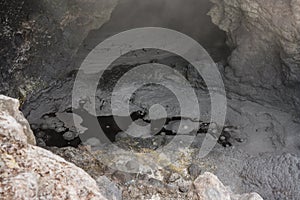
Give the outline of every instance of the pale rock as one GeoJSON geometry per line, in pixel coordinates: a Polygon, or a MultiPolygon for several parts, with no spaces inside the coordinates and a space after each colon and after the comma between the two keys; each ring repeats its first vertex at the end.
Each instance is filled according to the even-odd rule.
{"type": "Polygon", "coordinates": [[[18,101],[1,95],[0,98],[0,195],[1,199],[12,200],[32,200],[39,199],[43,200],[62,199],[70,199],[79,200],[90,199],[105,200],[98,187],[96,181],[89,176],[85,171],[66,161],[62,158],[44,149],[31,145],[35,143],[34,137],[28,123],[21,113],[18,109],[19,105],[18,101]]]}
{"type": "Polygon", "coordinates": [[[0,135],[25,143],[28,143],[34,145],[36,144],[35,138],[32,131],[31,132],[30,126],[26,119],[24,117],[21,111],[19,111],[19,107],[20,105],[18,100],[4,96],[5,95],[0,95],[0,135]]]}
{"type": "Polygon", "coordinates": [[[224,186],[218,178],[214,175],[208,172],[205,172],[204,174],[200,176],[194,181],[193,185],[195,190],[194,192],[198,198],[196,199],[203,200],[254,200],[264,200],[259,195],[255,193],[247,194],[240,195],[234,194],[232,192],[229,188],[224,186]]]}

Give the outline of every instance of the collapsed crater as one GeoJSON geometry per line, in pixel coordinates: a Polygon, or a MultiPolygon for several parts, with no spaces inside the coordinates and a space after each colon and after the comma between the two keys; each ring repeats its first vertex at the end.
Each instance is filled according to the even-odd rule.
{"type": "MultiPolygon", "coordinates": [[[[184,137],[197,136],[193,146],[198,149],[203,141],[203,136],[209,131],[211,105],[206,85],[202,78],[188,62],[176,55],[161,50],[143,49],[123,55],[108,68],[99,82],[95,99],[96,103],[96,113],[88,113],[92,100],[83,97],[78,108],[72,107],[72,90],[79,67],[88,54],[101,42],[113,35],[133,28],[144,27],[164,27],[186,34],[201,44],[216,63],[224,82],[227,95],[227,116],[225,126],[221,128],[221,135],[216,138],[219,143],[205,161],[217,166],[216,173],[223,182],[239,192],[258,191],[266,199],[294,199],[300,191],[297,181],[290,172],[285,171],[286,183],[277,183],[278,170],[268,171],[270,179],[258,172],[267,167],[278,165],[281,170],[289,166],[289,160],[295,168],[299,162],[300,148],[300,129],[299,106],[300,98],[299,77],[300,3],[296,0],[291,2],[270,0],[265,1],[219,0],[192,0],[188,2],[181,0],[163,0],[143,1],[137,0],[109,1],[105,0],[51,1],[44,0],[16,1],[2,1],[1,6],[5,12],[1,11],[1,22],[4,31],[1,35],[1,44],[4,57],[1,59],[0,92],[20,99],[23,104],[21,108],[35,133],[37,144],[43,147],[77,147],[84,143],[96,147],[100,142],[88,139],[99,137],[98,130],[90,124],[98,123],[104,131],[106,139],[122,146],[127,138],[130,142],[124,145],[128,147],[137,141],[137,147],[155,149],[168,143],[174,136],[180,134],[178,122],[184,121],[183,128],[194,130],[184,137]],[[114,84],[127,72],[140,64],[153,65],[157,63],[167,65],[178,72],[190,82],[197,94],[202,114],[196,119],[180,116],[180,107],[172,92],[153,84],[143,86],[118,106],[121,110],[125,103],[130,103],[130,113],[126,116],[113,115],[110,103],[114,84]],[[163,106],[167,115],[165,119],[151,119],[149,110],[155,103],[163,106]],[[139,129],[131,129],[132,120],[144,126],[150,125],[149,133],[154,139],[139,139],[143,134],[139,129]],[[115,118],[119,118],[126,125],[122,128],[116,124],[115,118]],[[80,123],[81,127],[76,127],[73,121],[73,113],[80,123]],[[140,137],[127,137],[126,129],[140,137]],[[194,121],[200,126],[195,128],[194,121]],[[265,161],[270,159],[272,164],[265,161]]],[[[161,79],[171,79],[177,87],[185,89],[171,73],[161,79]]],[[[89,79],[86,83],[81,83],[83,93],[89,89],[89,79]]],[[[95,80],[99,74],[91,74],[90,79],[95,80]]],[[[126,87],[118,93],[126,93],[126,87]]]]}
{"type": "MultiPolygon", "coordinates": [[[[229,53],[229,49],[225,43],[226,39],[225,32],[220,30],[212,23],[210,18],[207,14],[211,6],[210,2],[196,1],[183,6],[182,1],[155,1],[150,3],[142,2],[135,0],[127,0],[119,3],[113,11],[109,20],[99,29],[91,30],[81,44],[76,47],[78,53],[69,60],[73,69],[66,73],[67,81],[62,76],[55,85],[48,87],[47,92],[38,92],[41,94],[35,94],[25,102],[23,109],[27,117],[32,124],[37,135],[43,135],[39,139],[42,145],[55,145],[55,140],[63,140],[57,143],[57,146],[65,146],[78,144],[78,133],[74,130],[69,119],[64,122],[54,114],[59,113],[66,112],[70,107],[72,84],[78,68],[89,52],[97,45],[107,38],[120,32],[134,28],[151,26],[162,27],[173,29],[188,35],[201,43],[203,46],[218,63],[225,63],[229,53]],[[54,119],[48,120],[43,118],[50,115],[54,115],[54,119]],[[44,98],[48,99],[49,105],[44,105],[44,98]],[[41,104],[36,109],[32,109],[32,105],[41,104]],[[54,121],[58,121],[59,127],[53,125],[54,121]],[[43,139],[46,131],[48,133],[46,139],[43,139]],[[129,6],[132,11],[128,14],[129,6]],[[44,97],[35,98],[40,95],[44,97]],[[63,138],[69,138],[67,141],[63,138]],[[74,138],[77,142],[73,142],[74,138]],[[66,124],[65,127],[61,124],[66,124]],[[54,139],[51,139],[51,134],[54,139]]],[[[109,107],[109,97],[115,83],[122,75],[135,66],[148,63],[159,63],[167,65],[181,72],[182,75],[191,81],[191,84],[204,89],[202,96],[208,96],[203,79],[192,68],[187,61],[171,53],[158,50],[144,49],[120,57],[111,67],[104,72],[103,77],[99,83],[99,91],[107,94],[102,94],[98,96],[99,102],[97,117],[103,120],[107,115],[113,117],[109,107]]],[[[140,103],[149,104],[160,103],[165,102],[163,106],[168,106],[171,110],[168,115],[169,119],[173,117],[179,117],[180,111],[175,96],[167,96],[162,89],[158,91],[155,87],[148,86],[148,88],[141,89],[132,100],[134,109],[145,109],[140,103]],[[151,96],[144,95],[146,93],[151,94],[151,96]]],[[[210,104],[208,100],[203,106],[203,110],[208,110],[210,104]]],[[[114,130],[120,131],[120,129],[112,126],[114,130]]],[[[206,117],[206,122],[210,117],[206,117]]],[[[109,138],[113,137],[107,134],[109,138]]]]}

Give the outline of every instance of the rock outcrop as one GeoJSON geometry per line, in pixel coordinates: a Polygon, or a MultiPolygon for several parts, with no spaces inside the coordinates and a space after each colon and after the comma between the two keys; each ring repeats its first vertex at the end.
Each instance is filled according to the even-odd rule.
{"type": "Polygon", "coordinates": [[[264,1],[254,0],[210,0],[215,4],[210,13],[212,21],[227,33],[229,46],[233,49],[229,61],[229,65],[225,70],[226,84],[229,92],[233,92],[256,102],[262,102],[277,106],[283,109],[298,110],[300,103],[300,90],[299,86],[300,72],[300,0],[287,1],[283,0],[268,0],[264,1]]]}
{"type": "Polygon", "coordinates": [[[224,68],[223,73],[223,77],[228,99],[227,119],[230,123],[240,127],[240,131],[243,137],[247,140],[241,148],[251,154],[256,154],[269,152],[277,152],[280,156],[284,151],[298,155],[299,151],[299,139],[298,134],[300,126],[299,114],[300,102],[300,31],[299,10],[300,0],[294,0],[289,1],[279,0],[268,0],[264,1],[254,0],[210,0],[214,5],[209,14],[212,20],[218,27],[226,32],[227,36],[227,42],[232,51],[227,64],[224,68]]]}
{"type": "Polygon", "coordinates": [[[96,199],[105,200],[99,189],[95,180],[90,177],[87,173],[73,164],[69,163],[62,158],[44,149],[31,145],[35,142],[31,131],[26,120],[20,113],[18,109],[19,104],[17,100],[2,96],[0,96],[0,199],[10,200],[48,199],[96,199]]]}
{"type": "Polygon", "coordinates": [[[103,24],[109,20],[111,13],[117,4],[118,0],[77,0],[73,1],[69,0],[32,0],[28,1],[20,0],[5,0],[0,2],[1,10],[1,26],[3,28],[0,34],[1,54],[3,55],[0,60],[1,65],[0,84],[0,93],[16,97],[24,100],[28,94],[34,93],[37,90],[47,87],[49,83],[64,77],[77,67],[72,61],[82,42],[91,30],[100,28],[103,24]]]}

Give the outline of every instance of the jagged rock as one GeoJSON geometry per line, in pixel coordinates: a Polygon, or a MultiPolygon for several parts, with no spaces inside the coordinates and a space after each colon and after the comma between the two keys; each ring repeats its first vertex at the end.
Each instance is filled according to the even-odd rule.
{"type": "Polygon", "coordinates": [[[99,199],[107,199],[102,196],[96,183],[86,172],[72,164],[68,163],[64,160],[48,151],[34,146],[23,144],[19,142],[12,143],[1,138],[2,143],[0,147],[2,166],[1,164],[0,189],[1,197],[8,200],[11,199],[57,199],[90,199],[94,198],[99,199]]]}
{"type": "Polygon", "coordinates": [[[262,198],[256,193],[237,195],[232,193],[229,188],[225,187],[216,176],[210,173],[206,172],[195,180],[193,184],[195,189],[194,193],[194,199],[205,200],[221,200],[219,199],[226,200],[262,200],[262,198]]]}
{"type": "Polygon", "coordinates": [[[13,138],[14,140],[33,145],[37,144],[36,143],[35,138],[32,131],[31,132],[30,126],[26,119],[24,117],[21,111],[19,111],[19,107],[20,105],[18,100],[7,97],[3,95],[0,95],[0,135],[10,138],[13,138]]]}
{"type": "Polygon", "coordinates": [[[18,101],[4,96],[0,96],[0,165],[0,193],[1,199],[11,200],[20,199],[20,200],[35,199],[94,199],[105,200],[98,187],[95,180],[90,177],[87,173],[73,164],[69,163],[60,157],[46,150],[30,144],[35,140],[29,138],[33,136],[27,122],[18,109],[18,101]]]}
{"type": "Polygon", "coordinates": [[[300,100],[299,86],[300,74],[300,23],[299,16],[300,0],[287,1],[283,0],[268,0],[264,1],[254,0],[211,0],[214,4],[214,8],[209,12],[213,22],[228,34],[228,44],[233,50],[229,59],[229,66],[225,68],[226,83],[228,90],[239,94],[246,98],[269,103],[278,107],[288,109],[295,108],[299,108],[300,100]]]}

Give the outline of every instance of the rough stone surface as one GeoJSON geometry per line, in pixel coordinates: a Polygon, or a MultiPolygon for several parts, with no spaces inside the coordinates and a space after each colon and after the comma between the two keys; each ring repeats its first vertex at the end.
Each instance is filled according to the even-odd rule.
{"type": "Polygon", "coordinates": [[[201,170],[198,165],[194,164],[191,164],[188,169],[188,171],[192,179],[196,179],[201,173],[201,170]]]}
{"type": "Polygon", "coordinates": [[[25,132],[32,135],[27,122],[18,109],[18,101],[1,95],[0,114],[0,198],[10,200],[21,199],[25,200],[34,199],[93,199],[105,200],[98,187],[95,180],[90,177],[86,172],[72,164],[67,162],[60,157],[44,149],[31,145],[26,141],[34,142],[29,140],[25,132]],[[27,129],[23,128],[27,125],[27,129]]]}
{"type": "MultiPolygon", "coordinates": [[[[206,191],[212,191],[207,195],[219,195],[219,199],[225,199],[227,192],[231,200],[261,199],[258,194],[251,193],[247,193],[253,191],[265,191],[265,199],[273,199],[274,195],[267,189],[276,186],[276,175],[278,171],[285,170],[286,166],[285,164],[279,166],[278,162],[274,162],[276,156],[272,155],[264,156],[252,165],[248,164],[254,160],[259,159],[259,157],[251,157],[244,153],[240,154],[232,153],[233,149],[226,149],[220,148],[207,158],[201,160],[196,158],[192,159],[193,154],[186,152],[183,158],[176,162],[182,164],[173,164],[166,168],[156,168],[147,166],[150,160],[149,156],[141,156],[147,163],[140,163],[140,171],[136,173],[127,173],[122,171],[122,166],[126,167],[128,162],[132,157],[125,158],[120,156],[115,159],[109,156],[112,163],[118,163],[120,171],[107,167],[99,167],[105,159],[105,156],[110,154],[103,149],[99,151],[92,151],[81,147],[80,149],[70,148],[50,148],[53,152],[57,153],[71,162],[82,167],[96,180],[104,175],[115,182],[123,191],[122,195],[123,199],[209,199],[208,196],[198,196],[207,194],[206,191]],[[277,171],[272,174],[270,185],[251,183],[251,181],[260,181],[263,175],[259,178],[253,177],[253,179],[244,176],[244,172],[251,177],[255,175],[257,171],[263,168],[273,168],[278,165],[277,171]],[[225,184],[231,187],[232,191],[228,187],[224,187],[222,183],[211,174],[201,175],[196,177],[197,180],[193,183],[194,178],[187,173],[191,167],[188,163],[193,162],[193,167],[200,171],[208,171],[218,175],[225,184]],[[193,189],[193,184],[199,184],[201,187],[206,186],[205,190],[198,191],[193,189]],[[269,167],[262,163],[266,162],[270,160],[269,167]],[[96,160],[98,156],[99,163],[95,166],[96,160]],[[208,182],[212,182],[211,186],[210,190],[208,182]],[[236,195],[236,193],[242,193],[246,193],[242,195],[236,195]]],[[[290,193],[290,199],[295,198],[297,185],[296,178],[290,180],[283,185],[278,185],[277,188],[294,188],[290,193]]],[[[298,170],[297,162],[286,162],[291,164],[291,174],[286,173],[288,178],[293,173],[298,170]]],[[[283,156],[282,161],[289,160],[289,157],[283,156]]],[[[267,182],[268,178],[262,180],[267,182]]],[[[292,160],[297,160],[294,156],[292,160]]],[[[112,184],[111,181],[108,185],[112,184]]]]}
{"type": "Polygon", "coordinates": [[[256,0],[210,0],[215,5],[209,13],[214,23],[227,33],[227,43],[231,47],[232,52],[228,60],[228,65],[224,66],[223,76],[228,98],[228,102],[227,119],[229,123],[240,127],[240,136],[244,139],[245,143],[241,148],[251,154],[255,154],[269,152],[287,152],[299,154],[299,139],[298,134],[300,126],[299,116],[300,90],[299,86],[300,74],[300,35],[299,12],[294,11],[299,9],[300,1],[268,0],[263,2],[256,0]]]}
{"type": "Polygon", "coordinates": [[[199,199],[199,200],[203,199],[218,200],[222,199],[223,200],[262,200],[262,198],[256,193],[237,195],[232,193],[229,188],[225,187],[216,176],[210,173],[207,172],[197,178],[193,184],[195,189],[195,195],[198,197],[194,199],[199,199]]]}
{"type": "Polygon", "coordinates": [[[122,200],[122,191],[111,181],[105,176],[101,176],[96,179],[96,180],[98,187],[99,185],[100,190],[103,195],[104,196],[108,199],[115,200],[122,200]]]}
{"type": "Polygon", "coordinates": [[[98,177],[103,176],[106,169],[105,166],[90,153],[79,148],[68,147],[66,148],[59,148],[53,147],[48,149],[50,150],[50,151],[57,155],[62,157],[69,162],[73,163],[74,164],[78,167],[83,169],[84,170],[91,176],[95,179],[98,177]]]}
{"type": "Polygon", "coordinates": [[[19,101],[2,95],[0,95],[0,131],[1,135],[5,136],[24,143],[28,143],[32,145],[36,144],[35,138],[32,131],[31,132],[30,126],[26,119],[24,117],[21,111],[19,111],[19,101]]]}
{"type": "Polygon", "coordinates": [[[229,66],[225,68],[226,83],[228,90],[239,94],[245,98],[250,99],[256,102],[265,102],[274,105],[283,109],[298,110],[300,101],[299,85],[300,75],[300,42],[300,27],[299,14],[300,0],[289,1],[281,0],[268,0],[264,1],[254,0],[211,0],[214,4],[214,8],[209,12],[213,22],[228,34],[228,43],[232,50],[231,56],[229,58],[229,66]]]}
{"type": "Polygon", "coordinates": [[[225,149],[216,149],[211,153],[209,157],[199,160],[195,163],[202,169],[210,172],[217,176],[221,180],[224,185],[229,186],[234,193],[243,193],[256,192],[261,195],[262,198],[266,200],[293,199],[297,199],[299,195],[299,156],[287,153],[280,154],[276,153],[263,153],[255,156],[249,155],[238,148],[227,148],[225,149]]]}
{"type": "Polygon", "coordinates": [[[1,146],[0,148],[2,165],[1,165],[0,188],[1,198],[6,199],[69,199],[90,199],[94,198],[99,199],[107,199],[102,196],[96,183],[86,172],[72,164],[68,163],[63,159],[46,150],[34,146],[23,144],[19,142],[5,141],[5,138],[1,138],[1,146]]]}
{"type": "Polygon", "coordinates": [[[33,93],[37,90],[47,87],[50,81],[54,81],[64,77],[77,67],[71,62],[84,39],[91,30],[101,27],[110,17],[112,11],[117,4],[117,0],[77,0],[73,1],[67,0],[32,0],[28,1],[8,0],[0,1],[1,11],[1,26],[3,29],[0,34],[1,53],[3,56],[0,60],[1,65],[0,84],[0,92],[13,97],[18,97],[22,100],[26,99],[27,95],[33,93]]]}
{"type": "Polygon", "coordinates": [[[260,157],[252,158],[246,161],[245,167],[242,169],[241,175],[244,179],[244,186],[246,190],[255,190],[260,194],[266,199],[276,199],[280,200],[297,199],[300,195],[300,187],[299,183],[300,177],[300,159],[294,155],[289,154],[285,154],[278,156],[273,156],[268,154],[266,155],[261,155],[260,157]]]}

